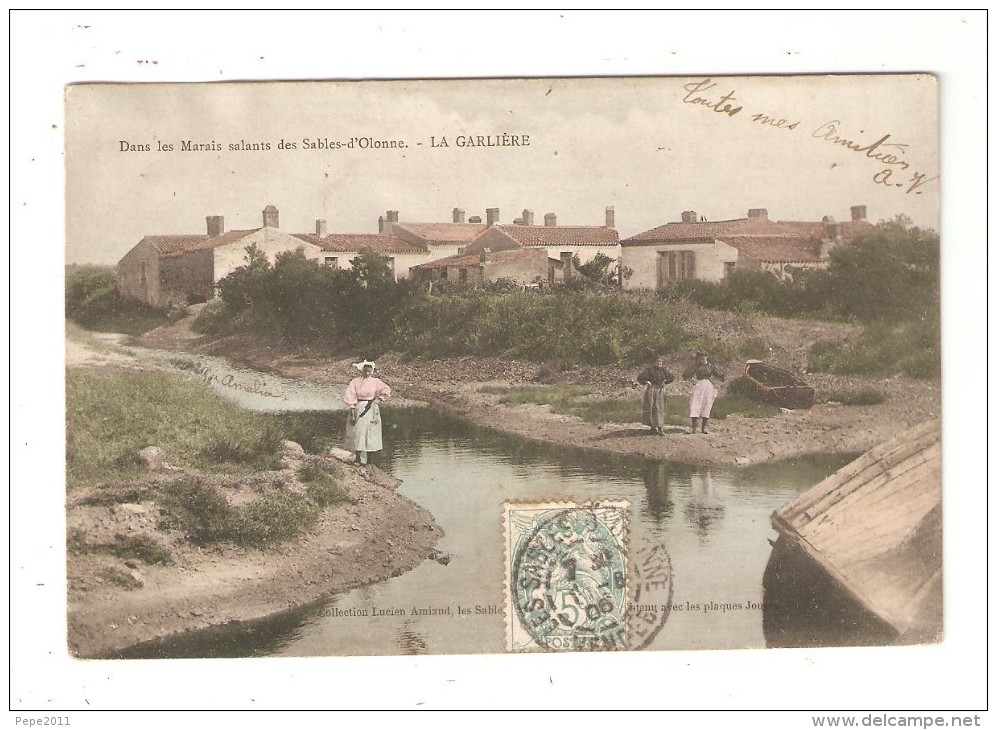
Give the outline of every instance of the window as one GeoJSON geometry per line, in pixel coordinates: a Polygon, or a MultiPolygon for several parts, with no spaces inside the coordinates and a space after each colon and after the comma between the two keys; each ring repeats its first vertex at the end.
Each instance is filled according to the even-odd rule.
{"type": "Polygon", "coordinates": [[[468,279],[468,268],[459,268],[459,282],[466,283],[468,279]]]}
{"type": "Polygon", "coordinates": [[[659,264],[659,285],[666,282],[695,277],[695,253],[691,251],[667,251],[660,253],[659,264]]]}
{"type": "Polygon", "coordinates": [[[729,278],[733,274],[735,270],[735,266],[736,262],[724,262],[724,277],[729,278]]]}
{"type": "Polygon", "coordinates": [[[338,257],[330,256],[325,256],[324,261],[325,265],[335,269],[339,269],[338,261],[338,257]]]}

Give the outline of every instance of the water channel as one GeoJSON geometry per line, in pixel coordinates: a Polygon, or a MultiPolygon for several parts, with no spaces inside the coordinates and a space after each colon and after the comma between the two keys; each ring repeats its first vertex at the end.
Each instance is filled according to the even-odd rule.
{"type": "MultiPolygon", "coordinates": [[[[665,545],[672,561],[673,608],[649,649],[720,649],[765,647],[762,625],[762,577],[776,534],[768,522],[772,511],[848,462],[850,457],[816,457],[737,470],[670,463],[579,448],[542,444],[503,435],[427,409],[387,407],[383,410],[386,446],[374,463],[402,481],[398,491],[430,512],[446,534],[437,546],[444,560],[428,560],[398,578],[331,596],[327,601],[264,621],[218,628],[136,648],[125,655],[136,657],[283,656],[445,653],[498,653],[504,651],[502,503],[509,501],[624,499],[631,505],[631,543],[665,545]],[[423,608],[447,611],[420,615],[423,608]]],[[[310,451],[338,441],[344,422],[339,391],[236,368],[217,358],[137,351],[140,356],[168,360],[201,374],[221,394],[253,409],[267,410],[292,433],[313,435],[302,444],[310,451]]]]}

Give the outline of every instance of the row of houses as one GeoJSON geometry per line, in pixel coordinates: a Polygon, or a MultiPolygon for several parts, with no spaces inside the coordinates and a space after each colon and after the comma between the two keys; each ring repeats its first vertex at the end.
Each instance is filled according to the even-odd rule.
{"type": "Polygon", "coordinates": [[[207,216],[205,234],[147,235],[117,263],[117,280],[120,293],[161,308],[177,302],[197,302],[213,297],[218,282],[245,262],[247,247],[254,246],[272,262],[279,253],[301,249],[306,257],[335,268],[348,268],[361,253],[376,253],[385,259],[397,279],[413,279],[424,282],[479,283],[503,278],[528,285],[571,278],[575,259],[585,264],[601,253],[633,273],[622,284],[631,289],[656,289],[682,277],[718,281],[739,269],[766,270],[787,277],[793,268],[825,268],[832,247],[849,244],[869,229],[865,206],[852,206],[850,221],[838,223],[829,216],[818,222],[770,221],[766,209],[751,209],[745,218],[709,222],[693,211],[682,212],[680,221],[670,222],[621,241],[615,227],[615,208],[606,207],[604,225],[560,226],[554,213],[545,214],[543,224],[536,224],[533,211],[527,209],[511,224],[501,224],[499,208],[488,208],[484,221],[455,207],[450,223],[401,222],[399,211],[390,210],[378,220],[378,233],[328,233],[326,219],[316,220],[314,232],[286,233],[279,228],[279,211],[270,204],[262,212],[262,227],[226,231],[224,216],[207,216]]]}

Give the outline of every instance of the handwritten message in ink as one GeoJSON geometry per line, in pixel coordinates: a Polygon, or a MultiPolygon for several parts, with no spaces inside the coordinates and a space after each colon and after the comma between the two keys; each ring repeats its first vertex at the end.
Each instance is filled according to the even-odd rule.
{"type": "MultiPolygon", "coordinates": [[[[872,183],[896,189],[908,195],[920,195],[924,186],[939,179],[939,175],[932,175],[915,165],[909,144],[894,136],[892,132],[868,133],[864,130],[850,131],[848,126],[839,119],[831,119],[815,125],[806,137],[816,142],[836,146],[860,156],[870,164],[870,175],[872,183]]],[[[723,86],[709,78],[683,84],[682,103],[699,107],[711,113],[733,118],[742,118],[753,124],[794,133],[811,127],[802,120],[780,116],[768,110],[752,112],[746,108],[736,89],[723,86]]]]}

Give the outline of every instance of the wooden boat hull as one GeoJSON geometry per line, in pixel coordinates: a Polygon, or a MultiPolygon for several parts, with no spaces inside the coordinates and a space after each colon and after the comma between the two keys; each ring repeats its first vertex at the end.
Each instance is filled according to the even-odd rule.
{"type": "Polygon", "coordinates": [[[748,391],[759,400],[781,408],[794,409],[808,409],[814,405],[817,390],[789,371],[756,361],[749,361],[745,368],[744,378],[748,391]]]}
{"type": "Polygon", "coordinates": [[[910,429],[870,451],[779,509],[772,517],[772,525],[779,535],[764,578],[764,626],[769,646],[784,646],[938,642],[942,634],[942,534],[940,425],[935,418],[910,429]]]}

